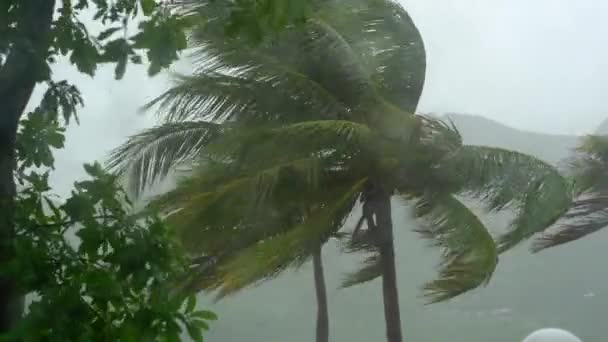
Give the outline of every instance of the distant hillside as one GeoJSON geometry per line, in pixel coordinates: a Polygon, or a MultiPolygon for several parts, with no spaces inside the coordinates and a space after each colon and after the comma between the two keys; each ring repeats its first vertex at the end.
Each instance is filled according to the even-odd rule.
{"type": "Polygon", "coordinates": [[[470,144],[494,146],[510,149],[533,155],[551,163],[556,164],[571,153],[578,141],[578,137],[569,135],[554,135],[518,130],[507,126],[495,121],[478,116],[450,113],[445,115],[445,117],[452,120],[461,133],[466,143],[470,144]]]}
{"type": "Polygon", "coordinates": [[[608,135],[608,119],[605,119],[598,127],[595,133],[596,134],[608,135]]]}

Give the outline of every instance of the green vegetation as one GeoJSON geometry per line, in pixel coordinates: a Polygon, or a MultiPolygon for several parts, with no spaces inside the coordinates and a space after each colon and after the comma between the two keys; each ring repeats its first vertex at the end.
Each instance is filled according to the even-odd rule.
{"type": "Polygon", "coordinates": [[[65,125],[81,101],[74,89],[61,83],[52,85],[43,98],[42,104],[21,121],[16,153],[18,157],[15,175],[19,189],[13,203],[15,232],[11,242],[14,249],[14,256],[2,269],[2,276],[14,280],[13,290],[20,296],[31,295],[31,299],[24,316],[19,319],[11,331],[2,335],[4,341],[67,341],[90,340],[141,341],[179,341],[184,327],[193,340],[202,340],[202,332],[208,329],[208,321],[216,318],[210,311],[195,311],[196,299],[175,291],[175,283],[190,268],[171,233],[157,216],[133,213],[126,194],[117,184],[116,177],[106,173],[99,164],[84,166],[91,179],[76,183],[70,197],[65,200],[54,197],[48,181],[54,162],[52,149],[63,148],[65,125]]]}
{"type": "Polygon", "coordinates": [[[65,129],[71,119],[78,121],[76,110],[83,102],[77,87],[52,77],[51,66],[65,56],[80,72],[93,76],[100,63],[115,63],[115,78],[123,77],[128,63],[140,64],[147,59],[150,74],[157,73],[177,59],[177,53],[184,48],[187,19],[173,14],[155,1],[71,1],[37,0],[27,1],[7,0],[0,3],[0,148],[0,269],[0,333],[10,340],[41,341],[89,340],[93,336],[110,340],[178,340],[183,324],[197,341],[214,314],[194,311],[195,298],[190,298],[185,311],[180,308],[186,298],[170,293],[170,280],[185,270],[179,251],[161,222],[152,216],[136,219],[127,212],[129,206],[122,191],[114,185],[114,177],[106,174],[97,166],[85,166],[93,180],[77,183],[71,197],[64,202],[53,197],[47,181],[54,160],[52,150],[63,147],[65,129]],[[31,114],[23,115],[35,85],[47,88],[41,103],[31,114]],[[102,31],[96,35],[89,34],[90,28],[81,21],[81,14],[88,10],[94,12],[93,23],[101,25],[102,31]],[[139,16],[140,30],[130,37],[127,28],[139,16]],[[24,295],[35,296],[23,317],[24,295]],[[135,250],[143,260],[132,257],[135,250]],[[68,243],[69,235],[77,243],[68,243]]]}
{"type": "Polygon", "coordinates": [[[405,11],[394,2],[377,0],[337,1],[315,3],[306,22],[267,37],[250,49],[242,49],[250,38],[239,34],[226,39],[219,24],[227,20],[225,4],[209,1],[192,36],[197,71],[192,75],[178,77],[176,85],[147,106],[158,106],[164,123],[133,137],[113,154],[110,166],[119,174],[128,178],[136,193],[178,167],[190,170],[178,187],[153,202],[151,207],[167,211],[169,224],[177,230],[185,246],[201,263],[192,278],[191,289],[217,290],[220,298],[277,275],[282,271],[298,266],[320,253],[320,247],[333,237],[344,238],[347,252],[364,252],[367,256],[360,270],[347,276],[342,286],[354,286],[382,276],[385,318],[388,342],[402,341],[394,250],[391,199],[395,197],[415,204],[417,216],[425,223],[417,230],[443,251],[439,278],[424,286],[429,303],[447,300],[488,282],[497,265],[498,255],[551,225],[570,207],[571,187],[553,166],[527,155],[502,149],[465,145],[453,126],[431,118],[413,115],[424,82],[425,56],[421,36],[405,11]],[[508,232],[495,241],[479,218],[459,200],[462,195],[481,199],[490,210],[515,209],[516,215],[508,232]],[[349,235],[341,231],[348,217],[361,209],[355,229],[349,235]]]}
{"type": "Polygon", "coordinates": [[[608,186],[605,177],[608,166],[608,136],[591,135],[584,138],[575,155],[571,158],[569,166],[574,183],[574,190],[577,197],[568,211],[563,217],[563,221],[556,231],[546,233],[537,238],[533,247],[533,251],[538,251],[570,242],[581,238],[605,228],[608,224],[608,186]]]}
{"type": "Polygon", "coordinates": [[[391,0],[239,0],[233,1],[203,0],[160,2],[149,0],[34,0],[28,1],[6,0],[0,7],[0,330],[5,340],[46,341],[82,340],[177,341],[185,333],[199,342],[216,314],[196,310],[196,292],[203,290],[222,298],[303,265],[312,258],[317,304],[317,342],[329,342],[329,311],[322,248],[336,241],[344,253],[356,253],[361,259],[358,270],[343,277],[341,287],[350,287],[381,279],[387,341],[402,342],[395,245],[393,222],[395,204],[412,204],[417,232],[442,251],[438,278],[424,285],[426,303],[443,302],[487,284],[497,268],[499,255],[540,232],[532,248],[536,251],[576,240],[608,225],[604,176],[606,170],[608,139],[595,136],[587,138],[572,161],[572,184],[550,164],[523,153],[493,147],[466,145],[453,125],[434,118],[414,114],[423,88],[426,64],[423,40],[407,13],[391,0]],[[82,73],[94,76],[99,64],[114,63],[114,77],[122,79],[128,64],[147,63],[150,76],[170,66],[187,47],[192,48],[196,68],[191,75],[177,76],[176,84],[146,107],[159,109],[162,124],[133,137],[112,154],[110,175],[97,164],[84,166],[91,179],[76,183],[69,199],[55,199],[47,179],[53,167],[53,149],[63,148],[65,128],[84,102],[76,86],[53,78],[51,66],[64,57],[82,73]],[[176,188],[151,202],[146,212],[133,212],[126,193],[117,184],[118,177],[125,177],[135,195],[180,168],[187,172],[176,188]],[[489,211],[514,211],[508,231],[495,236],[469,206],[468,199],[479,199],[489,211]],[[26,116],[24,112],[36,84],[47,88],[40,105],[26,116]],[[79,17],[88,10],[102,30],[93,35],[79,17]],[[584,219],[564,222],[553,233],[544,231],[560,219],[584,219]],[[26,294],[33,297],[27,308],[23,305],[26,294]],[[133,22],[140,27],[132,35],[133,22]]]}

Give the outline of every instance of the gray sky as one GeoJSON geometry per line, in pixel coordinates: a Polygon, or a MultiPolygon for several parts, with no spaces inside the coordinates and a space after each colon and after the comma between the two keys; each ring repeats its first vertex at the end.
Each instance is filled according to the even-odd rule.
{"type": "Polygon", "coordinates": [[[404,4],[419,27],[426,43],[429,69],[423,98],[420,105],[421,110],[468,112],[485,116],[515,127],[545,132],[575,134],[592,131],[604,117],[608,117],[608,103],[606,96],[608,73],[608,21],[604,20],[608,9],[608,2],[597,0],[403,0],[404,4]]]}
{"type": "MultiPolygon", "coordinates": [[[[420,29],[427,48],[428,68],[424,93],[419,107],[419,111],[458,112],[481,115],[517,128],[552,133],[577,134],[591,132],[608,114],[608,98],[605,83],[608,79],[608,21],[604,20],[608,9],[608,1],[588,0],[402,0],[403,5],[409,12],[420,29]]],[[[137,114],[137,108],[167,87],[167,76],[162,76],[149,79],[143,68],[130,66],[123,81],[114,81],[111,68],[102,68],[94,79],[79,74],[68,64],[60,64],[54,70],[56,79],[67,78],[78,85],[85,98],[86,106],[80,113],[81,125],[69,128],[66,149],[57,152],[57,172],[52,180],[62,195],[66,192],[75,178],[82,176],[82,163],[104,158],[109,150],[122,142],[129,135],[155,123],[152,115],[137,114]]]]}

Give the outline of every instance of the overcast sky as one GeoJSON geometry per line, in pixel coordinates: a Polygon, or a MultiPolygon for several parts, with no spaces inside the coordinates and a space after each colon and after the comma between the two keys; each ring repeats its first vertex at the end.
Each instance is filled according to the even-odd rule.
{"type": "MultiPolygon", "coordinates": [[[[606,82],[608,78],[608,29],[608,1],[596,0],[402,0],[403,5],[410,13],[421,32],[426,45],[428,64],[425,88],[419,110],[425,112],[459,112],[481,115],[517,128],[553,133],[576,134],[591,132],[608,114],[608,98],[606,82]]],[[[56,79],[68,78],[78,86],[84,95],[86,106],[80,113],[81,125],[69,128],[66,148],[57,154],[57,171],[53,180],[60,193],[65,193],[75,178],[82,175],[82,163],[104,158],[109,150],[122,142],[129,135],[155,123],[152,115],[137,114],[137,108],[167,87],[167,77],[162,76],[149,79],[142,68],[129,67],[123,81],[114,81],[112,68],[102,68],[94,79],[79,74],[68,64],[60,64],[54,70],[56,79]]]]}

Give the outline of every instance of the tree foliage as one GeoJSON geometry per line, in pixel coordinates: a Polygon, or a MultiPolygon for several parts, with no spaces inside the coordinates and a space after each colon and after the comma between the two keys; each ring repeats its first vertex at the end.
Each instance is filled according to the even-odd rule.
{"type": "Polygon", "coordinates": [[[569,160],[569,173],[573,180],[573,191],[575,199],[569,209],[557,223],[553,230],[543,234],[534,241],[533,250],[537,252],[546,249],[574,241],[596,232],[608,226],[608,185],[606,175],[608,168],[608,138],[604,136],[591,135],[584,138],[576,152],[569,160]]]}
{"type": "Polygon", "coordinates": [[[75,183],[71,196],[64,201],[53,195],[48,180],[53,164],[52,149],[63,148],[63,125],[67,122],[58,115],[63,109],[68,120],[75,108],[77,93],[58,93],[50,87],[41,105],[22,121],[18,150],[19,164],[16,174],[20,187],[15,205],[16,237],[13,242],[17,256],[10,264],[3,267],[2,274],[18,279],[19,291],[33,296],[25,316],[11,333],[4,336],[4,340],[43,341],[114,340],[129,341],[178,341],[184,327],[194,340],[201,340],[203,331],[208,329],[208,321],[216,319],[212,312],[195,310],[195,298],[176,291],[176,280],[188,271],[188,266],[172,234],[158,217],[153,215],[136,215],[132,212],[127,195],[119,186],[115,176],[106,173],[99,164],[84,165],[90,179],[75,183]],[[60,103],[68,103],[62,110],[60,103]]]}
{"type": "MultiPolygon", "coordinates": [[[[417,204],[419,218],[429,223],[418,230],[443,250],[439,279],[424,287],[430,302],[444,301],[487,283],[495,270],[499,254],[553,224],[571,203],[571,188],[557,170],[535,158],[515,152],[481,146],[466,146],[453,125],[414,113],[424,80],[424,49],[419,34],[405,11],[392,1],[368,0],[346,1],[335,0],[316,3],[304,24],[287,28],[246,51],[242,47],[247,38],[239,35],[223,40],[221,27],[211,24],[194,28],[192,38],[198,68],[192,76],[178,77],[175,85],[148,106],[158,106],[164,124],[134,138],[112,156],[111,166],[135,183],[137,192],[188,159],[195,165],[190,175],[175,189],[152,204],[167,211],[170,224],[178,229],[189,250],[203,257],[194,288],[219,289],[221,296],[271,277],[290,266],[300,265],[309,255],[310,243],[321,243],[335,235],[360,201],[363,214],[349,244],[349,250],[370,253],[361,270],[346,277],[347,287],[381,276],[379,249],[382,238],[369,215],[370,193],[379,186],[417,204]],[[511,229],[495,241],[481,221],[460,200],[464,195],[482,199],[490,210],[517,209],[511,229]],[[200,128],[198,140],[178,129],[176,123],[200,128]],[[170,142],[171,147],[146,140],[161,130],[167,135],[156,141],[170,142]]],[[[227,15],[222,3],[210,1],[201,14],[210,23],[222,23],[227,15]]]]}
{"type": "MultiPolygon", "coordinates": [[[[179,341],[184,331],[199,342],[215,315],[208,311],[196,310],[196,299],[178,292],[176,281],[187,271],[189,266],[172,234],[155,214],[136,215],[115,177],[105,172],[99,164],[84,165],[89,179],[75,183],[71,194],[66,200],[54,196],[48,181],[54,163],[53,150],[63,148],[65,128],[71,119],[77,119],[76,110],[84,102],[76,87],[64,81],[53,82],[43,72],[38,80],[45,80],[47,88],[40,105],[20,121],[16,142],[16,166],[14,174],[18,189],[13,208],[15,235],[10,242],[15,254],[9,263],[1,266],[2,277],[14,279],[20,293],[31,297],[24,316],[12,331],[2,336],[3,340],[36,341],[120,340],[125,341],[179,341]]],[[[98,43],[110,36],[94,38],[88,35],[86,28],[75,16],[87,6],[87,0],[74,3],[65,0],[51,29],[52,43],[45,62],[53,62],[53,54],[67,54],[72,62],[83,72],[94,73],[97,62],[118,61],[117,74],[121,74],[120,58],[112,50],[115,43],[98,43]]],[[[25,2],[2,2],[0,13],[9,24],[0,31],[0,44],[0,53],[10,52],[15,45],[9,41],[25,39],[22,31],[31,29],[10,23],[19,21],[19,15],[25,13],[25,2]]],[[[113,23],[137,13],[137,3],[95,1],[97,8],[96,18],[104,22],[113,23]]],[[[140,5],[149,15],[157,7],[154,2],[142,1],[140,5]]],[[[175,57],[162,58],[155,56],[163,67],[175,57]]],[[[0,77],[9,77],[12,70],[0,69],[0,77]]],[[[133,38],[134,47],[142,38],[133,38]]],[[[152,57],[154,49],[150,47],[147,51],[152,57]]]]}

